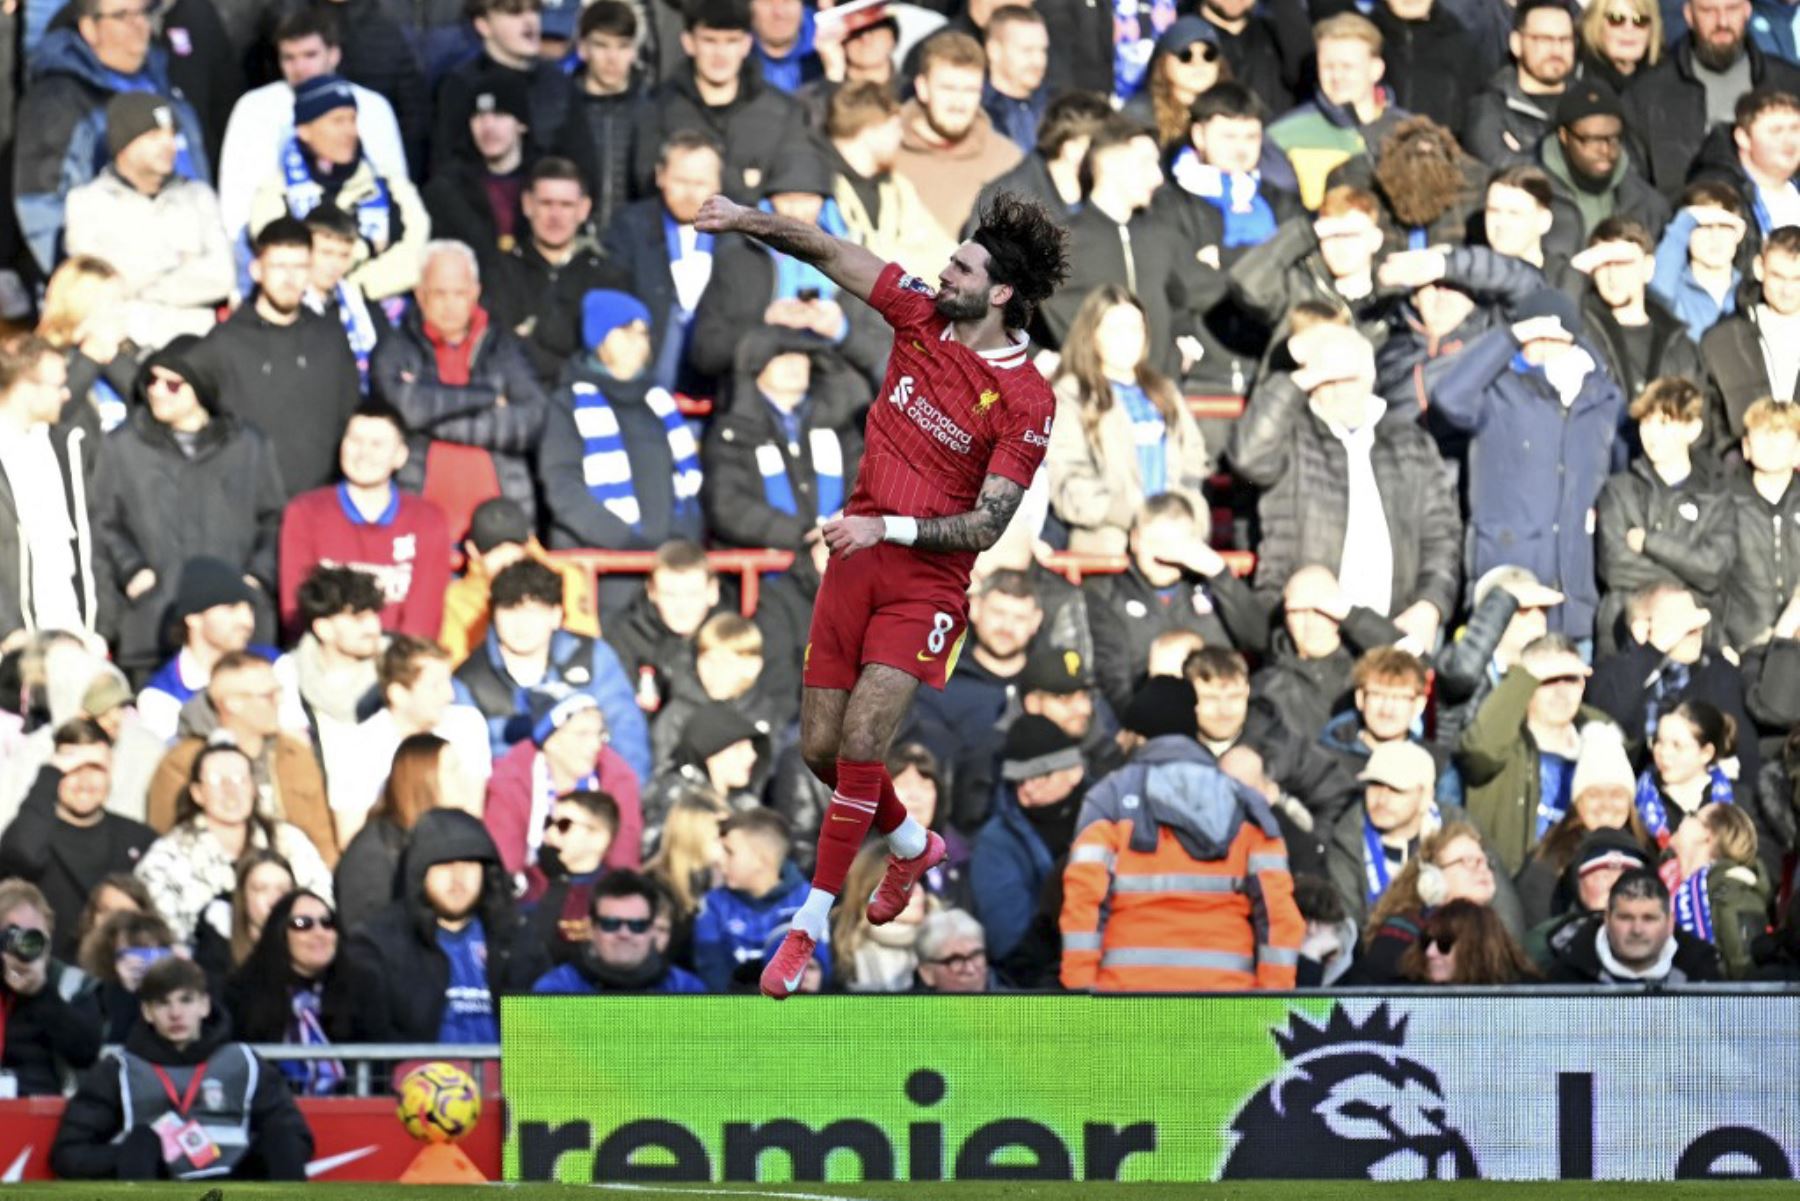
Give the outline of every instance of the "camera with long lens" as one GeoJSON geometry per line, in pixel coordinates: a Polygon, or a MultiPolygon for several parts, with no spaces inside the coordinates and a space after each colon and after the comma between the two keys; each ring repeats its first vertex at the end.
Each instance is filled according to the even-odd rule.
{"type": "Polygon", "coordinates": [[[34,962],[44,956],[48,948],[48,938],[41,930],[13,925],[9,925],[0,930],[0,953],[26,963],[34,962]]]}

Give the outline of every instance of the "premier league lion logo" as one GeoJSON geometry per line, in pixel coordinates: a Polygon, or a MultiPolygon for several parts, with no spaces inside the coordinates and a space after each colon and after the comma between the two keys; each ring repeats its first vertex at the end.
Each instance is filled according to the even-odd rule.
{"type": "Polygon", "coordinates": [[[1287,1062],[1281,1073],[1258,1090],[1232,1121],[1238,1140],[1221,1173],[1221,1178],[1429,1180],[1478,1178],[1478,1165],[1466,1140],[1451,1120],[1437,1073],[1403,1054],[1407,1018],[1392,1021],[1384,1003],[1360,1027],[1339,1004],[1322,1027],[1312,1025],[1301,1014],[1290,1015],[1290,1029],[1271,1031],[1287,1062]]]}

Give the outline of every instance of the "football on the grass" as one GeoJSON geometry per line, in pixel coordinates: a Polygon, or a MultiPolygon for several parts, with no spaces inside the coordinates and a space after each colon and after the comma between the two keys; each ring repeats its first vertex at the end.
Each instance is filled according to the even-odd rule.
{"type": "Polygon", "coordinates": [[[481,1105],[479,1090],[469,1073],[449,1063],[433,1062],[418,1067],[405,1076],[398,1087],[397,1115],[409,1134],[420,1141],[442,1143],[458,1141],[471,1132],[479,1120],[481,1105]]]}

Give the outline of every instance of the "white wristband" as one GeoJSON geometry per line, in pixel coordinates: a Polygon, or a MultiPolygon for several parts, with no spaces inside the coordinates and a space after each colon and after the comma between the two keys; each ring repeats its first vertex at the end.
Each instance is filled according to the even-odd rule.
{"type": "Polygon", "coordinates": [[[883,540],[905,546],[910,546],[916,541],[918,530],[918,521],[913,516],[883,516],[884,529],[883,540]]]}

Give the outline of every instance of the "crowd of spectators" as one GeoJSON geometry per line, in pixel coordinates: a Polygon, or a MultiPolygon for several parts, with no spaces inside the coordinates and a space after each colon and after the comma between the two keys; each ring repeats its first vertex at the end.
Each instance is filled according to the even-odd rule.
{"type": "MultiPolygon", "coordinates": [[[[24,1093],[56,1092],[107,1043],[295,1042],[496,1042],[500,993],[746,992],[798,906],[829,790],[808,771],[796,739],[810,608],[830,564],[818,533],[853,488],[890,337],[876,313],[810,265],[694,224],[714,192],[816,224],[933,281],[989,196],[1022,192],[1067,221],[1073,269],[1029,329],[1059,409],[1032,501],[976,569],[968,640],[944,691],[922,693],[889,755],[897,795],[950,849],[895,923],[871,927],[859,907],[884,865],[869,848],[804,988],[869,992],[1796,979],[1800,752],[1800,16],[1777,0],[1438,0],[862,5],[848,15],[787,0],[394,3],[371,0],[34,0],[0,15],[0,129],[13,184],[0,234],[0,560],[0,953],[5,1068],[24,1093]],[[708,549],[791,551],[748,600],[708,549]],[[591,574],[559,550],[652,551],[648,575],[591,574]]],[[[336,1091],[342,1067],[318,1058],[277,1065],[296,1091],[336,1091]]]]}

